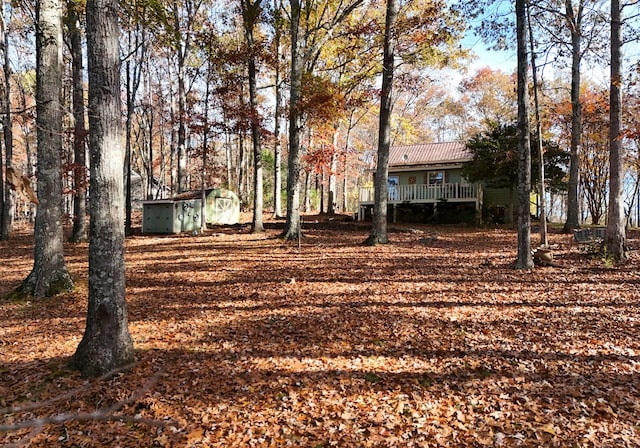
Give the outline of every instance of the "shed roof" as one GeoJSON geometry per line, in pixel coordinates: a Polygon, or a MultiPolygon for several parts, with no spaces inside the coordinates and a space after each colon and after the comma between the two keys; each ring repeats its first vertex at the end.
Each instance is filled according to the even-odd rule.
{"type": "MultiPolygon", "coordinates": [[[[186,200],[200,199],[202,196],[202,190],[190,190],[174,195],[172,199],[173,201],[186,200]]],[[[207,196],[214,190],[212,189],[205,189],[205,195],[207,196]]]]}
{"type": "MultiPolygon", "coordinates": [[[[207,188],[205,190],[205,194],[208,198],[212,193],[214,197],[218,197],[236,199],[237,201],[237,196],[233,191],[222,188],[207,188]]],[[[202,190],[191,190],[174,195],[171,199],[173,201],[201,199],[202,195],[202,190]]]]}
{"type": "Polygon", "coordinates": [[[464,142],[457,141],[457,142],[432,143],[411,145],[395,146],[390,147],[389,166],[421,165],[451,163],[458,163],[470,161],[473,157],[467,149],[464,142]]]}

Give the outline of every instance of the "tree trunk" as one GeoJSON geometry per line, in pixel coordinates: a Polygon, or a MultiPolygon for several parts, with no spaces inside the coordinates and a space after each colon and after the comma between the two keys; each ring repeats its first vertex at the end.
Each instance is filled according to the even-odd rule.
{"type": "MultiPolygon", "coordinates": [[[[131,159],[132,153],[131,149],[132,143],[132,122],[135,111],[135,101],[142,78],[142,72],[143,60],[146,50],[146,44],[144,34],[140,40],[140,33],[145,33],[138,27],[135,31],[135,39],[132,44],[132,31],[130,31],[127,41],[130,55],[126,63],[126,109],[125,132],[125,145],[124,174],[126,179],[125,188],[125,235],[130,235],[132,231],[132,176],[131,159]],[[130,59],[134,59],[132,64],[130,59]]],[[[153,176],[151,175],[149,180],[148,189],[152,192],[153,180],[153,176]]],[[[150,157],[149,162],[150,169],[152,171],[153,161],[150,157]]],[[[152,149],[148,153],[152,156],[152,149]]]]}
{"type": "Polygon", "coordinates": [[[291,0],[291,21],[290,25],[291,43],[290,104],[289,119],[289,144],[287,186],[287,211],[285,227],[281,237],[290,240],[297,240],[301,237],[300,218],[300,185],[299,185],[301,166],[300,134],[302,123],[300,107],[302,81],[303,59],[298,43],[301,8],[300,0],[291,0]]]}
{"type": "MultiPolygon", "coordinates": [[[[11,71],[9,53],[9,40],[7,26],[4,11],[4,1],[0,3],[3,10],[0,14],[0,24],[1,28],[0,45],[2,45],[3,61],[3,70],[4,76],[0,94],[1,96],[0,104],[2,105],[2,124],[6,163],[6,169],[12,168],[13,150],[12,118],[11,113],[11,71]]],[[[13,225],[15,210],[14,197],[8,184],[2,182],[2,171],[1,150],[0,153],[0,220],[2,221],[0,225],[0,240],[5,240],[9,239],[13,230],[13,225]]]]}
{"type": "Polygon", "coordinates": [[[245,168],[245,136],[243,130],[238,137],[238,158],[236,166],[237,178],[238,184],[237,188],[238,194],[240,200],[241,206],[244,209],[247,203],[247,190],[245,187],[245,177],[247,174],[245,168]]]}
{"type": "Polygon", "coordinates": [[[326,209],[325,194],[325,176],[324,167],[322,167],[320,173],[316,175],[316,191],[318,192],[319,200],[319,214],[324,214],[326,209]]]}
{"type": "Polygon", "coordinates": [[[74,285],[65,265],[63,246],[63,203],[61,170],[62,150],[62,109],[60,96],[62,91],[62,56],[61,5],[60,0],[40,0],[37,5],[36,49],[37,65],[36,71],[37,151],[37,165],[38,181],[37,190],[39,203],[37,211],[35,228],[34,266],[31,272],[18,289],[19,293],[40,297],[52,296],[70,290],[74,285]]]}
{"type": "MultiPolygon", "coordinates": [[[[150,200],[154,199],[153,187],[154,183],[154,172],[153,168],[154,164],[153,160],[154,156],[154,139],[153,137],[155,117],[154,112],[154,100],[151,85],[151,80],[147,79],[147,97],[149,102],[149,106],[147,109],[147,114],[148,118],[146,127],[147,131],[147,137],[148,169],[146,174],[147,182],[147,192],[146,199],[150,200]]],[[[161,166],[160,170],[159,183],[155,199],[158,199],[158,195],[163,193],[164,188],[165,156],[164,146],[161,143],[160,152],[161,166]]],[[[146,72],[148,78],[150,73],[149,67],[150,58],[146,58],[146,72]]],[[[164,138],[160,141],[164,143],[164,138]]]]}
{"type": "Polygon", "coordinates": [[[531,182],[531,162],[530,139],[528,109],[528,79],[527,75],[528,65],[526,29],[526,13],[525,0],[516,0],[517,63],[518,125],[518,221],[517,227],[518,241],[517,259],[515,269],[529,269],[533,267],[533,261],[531,252],[530,229],[530,204],[531,182]]]}
{"type": "Polygon", "coordinates": [[[393,85],[395,49],[394,43],[395,39],[395,25],[398,8],[398,0],[387,0],[386,19],[384,41],[381,101],[379,123],[378,157],[374,183],[374,213],[371,233],[364,244],[368,245],[385,244],[389,242],[387,232],[387,208],[388,186],[388,171],[390,140],[390,122],[392,110],[392,89],[393,85]]]}
{"type": "MultiPolygon", "coordinates": [[[[211,60],[209,59],[207,64],[206,81],[205,94],[203,100],[203,130],[202,153],[201,182],[201,195],[200,228],[202,233],[206,232],[207,226],[206,198],[207,194],[207,172],[208,154],[210,129],[209,114],[210,104],[212,71],[211,60]]],[[[209,39],[208,44],[207,51],[212,51],[212,41],[209,39]]],[[[215,154],[215,142],[213,154],[215,154]]]]}
{"type": "MultiPolygon", "coordinates": [[[[132,171],[131,164],[132,156],[131,152],[132,138],[132,122],[134,111],[134,106],[135,94],[132,81],[131,66],[129,58],[126,63],[126,108],[125,131],[125,149],[123,173],[125,180],[124,188],[125,202],[125,235],[131,235],[132,231],[132,171]]],[[[129,34],[128,42],[131,47],[131,34],[129,34]]],[[[147,188],[151,189],[153,183],[149,183],[147,188]]],[[[153,162],[150,158],[149,166],[152,166],[153,162]]]]}
{"type": "Polygon", "coordinates": [[[274,212],[273,214],[274,218],[281,218],[283,215],[281,203],[282,203],[282,196],[281,192],[282,188],[282,147],[280,139],[280,131],[279,118],[276,118],[276,123],[274,127],[274,137],[275,141],[274,148],[274,212]]]}
{"type": "Polygon", "coordinates": [[[350,115],[348,123],[344,146],[343,172],[342,204],[343,211],[348,211],[348,172],[349,152],[349,148],[351,136],[351,131],[353,128],[353,111],[350,115]]]}
{"type": "Polygon", "coordinates": [[[275,219],[282,217],[281,199],[282,177],[281,169],[282,153],[282,147],[280,137],[280,129],[282,109],[281,63],[280,65],[281,55],[281,50],[280,46],[281,38],[281,28],[280,28],[282,5],[276,7],[274,2],[274,8],[276,11],[276,20],[274,34],[276,55],[275,70],[275,110],[274,133],[274,211],[273,215],[275,219]]]}
{"type": "Polygon", "coordinates": [[[610,154],[610,171],[608,220],[605,241],[606,253],[618,261],[627,258],[625,247],[626,241],[624,221],[623,189],[624,167],[624,156],[621,136],[622,120],[622,107],[621,86],[622,82],[621,69],[621,52],[622,48],[621,29],[622,24],[620,4],[619,0],[611,0],[611,54],[610,77],[610,125],[609,132],[610,154]]]}
{"type": "Polygon", "coordinates": [[[254,233],[260,233],[264,231],[263,218],[263,179],[262,156],[260,126],[258,112],[256,54],[254,35],[254,29],[261,10],[261,0],[255,0],[252,4],[250,0],[242,0],[241,4],[244,25],[245,37],[249,53],[248,68],[249,94],[251,114],[251,130],[254,159],[254,188],[253,195],[254,201],[252,231],[254,233]]]}
{"type": "Polygon", "coordinates": [[[336,153],[338,141],[338,135],[337,128],[335,128],[333,136],[333,148],[331,156],[331,160],[329,172],[328,191],[328,205],[327,210],[328,214],[335,214],[337,210],[336,211],[337,181],[337,160],[338,158],[336,153]]]}
{"type": "Polygon", "coordinates": [[[232,148],[232,144],[230,134],[228,131],[225,131],[225,154],[226,164],[227,184],[228,188],[232,188],[233,182],[233,165],[232,148]]]}
{"type": "MultiPolygon", "coordinates": [[[[26,155],[27,171],[27,175],[30,179],[36,177],[36,160],[37,158],[33,147],[30,143],[32,134],[37,131],[32,119],[26,119],[21,123],[22,139],[26,155]]],[[[19,97],[19,103],[22,110],[27,110],[27,86],[23,83],[18,83],[17,85],[19,97]]],[[[35,215],[36,205],[30,202],[28,212],[29,222],[33,223],[35,219],[35,215]]]]}
{"type": "Polygon", "coordinates": [[[85,141],[87,134],[85,126],[85,112],[83,78],[82,43],[82,36],[78,26],[80,5],[74,0],[69,0],[67,6],[67,28],[69,36],[72,65],[72,69],[74,132],[73,137],[74,159],[73,169],[74,193],[74,213],[72,234],[70,238],[70,242],[86,242],[88,237],[87,226],[86,195],[87,187],[85,141]]]}
{"type": "MultiPolygon", "coordinates": [[[[185,78],[186,60],[189,43],[189,33],[185,33],[185,40],[184,44],[178,36],[177,41],[178,44],[177,49],[178,65],[177,72],[178,89],[177,93],[178,99],[178,115],[177,144],[177,174],[178,194],[188,190],[187,152],[186,145],[186,91],[185,78]]],[[[180,25],[179,8],[174,1],[174,30],[179,36],[180,25]]]]}
{"type": "Polygon", "coordinates": [[[579,227],[579,196],[578,192],[579,182],[579,155],[581,140],[581,123],[582,117],[580,97],[581,73],[580,74],[581,58],[581,40],[582,4],[578,9],[578,16],[575,15],[572,0],[565,0],[565,9],[566,17],[571,35],[572,60],[571,73],[571,110],[572,114],[571,127],[571,138],[570,159],[569,176],[567,196],[567,217],[563,231],[567,233],[579,227]]]}
{"type": "Polygon", "coordinates": [[[121,120],[119,38],[118,18],[119,8],[116,0],[88,0],[87,5],[87,39],[89,76],[90,144],[91,168],[90,194],[89,301],[85,333],[73,358],[73,365],[87,376],[98,376],[134,362],[133,342],[129,333],[125,294],[124,236],[123,156],[121,120]]]}
{"type": "Polygon", "coordinates": [[[538,161],[539,178],[538,179],[538,198],[539,210],[540,246],[545,247],[548,245],[545,197],[546,195],[545,190],[544,151],[542,133],[542,127],[540,111],[540,105],[538,93],[538,85],[535,49],[533,37],[533,29],[530,18],[530,4],[528,1],[526,6],[527,14],[527,20],[529,39],[531,54],[531,62],[533,83],[534,101],[536,124],[536,128],[538,151],[539,156],[538,161]]]}
{"type": "Polygon", "coordinates": [[[306,170],[304,179],[303,200],[304,207],[303,208],[305,213],[310,213],[311,211],[311,172],[306,170]]]}

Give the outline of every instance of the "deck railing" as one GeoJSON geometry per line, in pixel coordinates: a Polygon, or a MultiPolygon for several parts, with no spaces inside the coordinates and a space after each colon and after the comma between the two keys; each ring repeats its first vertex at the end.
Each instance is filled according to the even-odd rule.
{"type": "MultiPolygon", "coordinates": [[[[412,203],[427,202],[437,202],[442,200],[451,201],[475,201],[478,197],[478,185],[465,183],[446,183],[437,185],[420,184],[404,185],[398,185],[394,187],[389,187],[387,201],[393,203],[397,203],[408,202],[412,203]]],[[[359,203],[374,203],[374,187],[360,188],[359,197],[359,203]]]]}

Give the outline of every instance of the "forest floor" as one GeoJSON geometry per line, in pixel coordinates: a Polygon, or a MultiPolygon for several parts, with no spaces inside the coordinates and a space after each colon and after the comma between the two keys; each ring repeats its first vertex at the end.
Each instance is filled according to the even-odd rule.
{"type": "MultiPolygon", "coordinates": [[[[220,227],[199,235],[135,235],[126,240],[128,323],[137,353],[136,365],[98,380],[88,380],[66,367],[83,334],[87,303],[87,244],[65,245],[66,263],[77,285],[72,293],[49,299],[0,303],[0,445],[43,447],[507,447],[640,447],[640,233],[630,232],[631,258],[619,266],[604,258],[581,253],[568,236],[553,231],[550,240],[558,266],[522,271],[512,269],[516,256],[516,234],[511,230],[464,227],[392,226],[389,245],[366,247],[359,245],[368,235],[367,225],[305,217],[305,237],[299,242],[280,241],[277,223],[269,222],[265,234],[251,235],[248,226],[220,227]]],[[[26,229],[0,245],[0,296],[19,286],[32,267],[33,238],[26,229]]]]}

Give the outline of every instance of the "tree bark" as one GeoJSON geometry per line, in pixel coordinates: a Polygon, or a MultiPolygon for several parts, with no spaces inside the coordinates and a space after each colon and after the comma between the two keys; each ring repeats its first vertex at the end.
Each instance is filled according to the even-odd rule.
{"type": "MultiPolygon", "coordinates": [[[[146,42],[144,32],[141,27],[137,26],[135,31],[129,31],[127,42],[130,55],[127,60],[125,69],[126,73],[126,109],[125,132],[125,151],[124,174],[126,179],[125,188],[125,235],[130,235],[132,231],[132,169],[131,165],[132,153],[132,132],[133,119],[135,111],[135,101],[140,85],[142,79],[143,63],[146,52],[146,42]],[[131,35],[135,33],[135,38],[131,35]],[[133,64],[130,62],[133,58],[133,64]]],[[[152,153],[152,148],[149,151],[149,170],[152,171],[153,164],[152,153]]],[[[148,190],[152,192],[153,184],[153,174],[149,178],[148,190]]],[[[149,145],[153,142],[150,138],[149,145]]],[[[152,130],[150,129],[150,135],[152,135],[152,130]]]]}
{"type": "Polygon", "coordinates": [[[39,204],[37,210],[35,227],[34,265],[31,272],[18,289],[19,293],[39,297],[53,296],[62,292],[69,291],[74,285],[65,265],[63,245],[63,203],[61,165],[62,155],[62,109],[60,96],[62,91],[62,29],[61,4],[60,0],[41,0],[37,3],[36,52],[36,84],[37,170],[38,175],[37,190],[39,204]]]}
{"type": "Polygon", "coordinates": [[[582,2],[580,2],[577,15],[575,14],[572,0],[565,0],[565,16],[571,36],[572,61],[571,70],[571,141],[569,175],[567,198],[567,216],[563,231],[567,233],[579,227],[579,195],[578,191],[579,183],[579,155],[581,140],[581,125],[582,117],[580,97],[581,77],[581,62],[582,56],[581,52],[582,38],[582,2]]]}
{"type": "Polygon", "coordinates": [[[531,163],[530,136],[528,110],[528,79],[527,75],[528,65],[526,27],[526,0],[516,0],[517,63],[518,126],[518,222],[517,226],[518,242],[517,260],[515,265],[515,269],[529,269],[533,267],[533,261],[531,251],[530,228],[531,163]]]}
{"type": "Polygon", "coordinates": [[[89,292],[89,300],[85,332],[72,361],[72,365],[87,376],[99,376],[133,362],[134,354],[132,339],[129,333],[125,294],[123,165],[124,151],[122,145],[118,11],[118,2],[114,0],[88,0],[87,5],[87,36],[89,83],[90,166],[91,170],[90,193],[89,292]]]}
{"type": "Polygon", "coordinates": [[[608,221],[605,239],[606,253],[618,261],[626,258],[626,242],[623,197],[624,157],[621,134],[622,122],[621,68],[622,64],[621,59],[622,40],[621,35],[622,20],[619,0],[611,0],[611,54],[610,77],[610,125],[609,132],[610,154],[609,160],[610,166],[610,171],[608,221]]]}
{"type": "Polygon", "coordinates": [[[177,53],[178,65],[177,70],[178,92],[177,90],[178,108],[177,153],[177,180],[178,194],[189,189],[187,161],[186,134],[186,85],[185,76],[187,55],[190,45],[189,32],[181,33],[179,9],[178,2],[173,2],[174,20],[174,31],[176,35],[177,53]],[[185,36],[183,41],[181,36],[185,36]]]}
{"type": "Polygon", "coordinates": [[[74,132],[73,137],[74,159],[73,177],[74,185],[74,213],[72,234],[70,238],[70,242],[83,242],[88,240],[86,196],[87,189],[86,156],[85,144],[87,133],[85,126],[85,112],[83,78],[82,43],[82,38],[79,26],[79,4],[74,0],[70,0],[67,4],[67,28],[69,36],[72,65],[72,69],[74,132]]]}
{"type": "Polygon", "coordinates": [[[301,237],[300,214],[300,182],[301,160],[300,133],[302,125],[302,116],[300,108],[302,81],[302,75],[304,60],[299,47],[299,32],[301,8],[301,0],[291,0],[291,21],[290,25],[291,45],[290,94],[289,129],[289,144],[287,186],[287,215],[282,238],[290,240],[297,240],[301,237]]]}
{"type": "Polygon", "coordinates": [[[538,151],[539,156],[538,161],[538,168],[539,172],[538,185],[539,220],[540,246],[545,247],[548,245],[546,209],[545,198],[545,178],[544,151],[542,135],[542,128],[538,90],[538,83],[535,47],[533,37],[533,29],[530,17],[530,3],[527,1],[527,24],[529,39],[529,43],[531,54],[531,65],[533,85],[536,128],[538,151]]]}
{"type": "Polygon", "coordinates": [[[274,0],[274,9],[276,12],[275,24],[274,24],[276,60],[275,65],[275,103],[274,140],[274,210],[273,214],[274,218],[278,218],[282,217],[281,199],[282,177],[281,169],[282,153],[282,147],[280,139],[280,135],[282,107],[281,65],[280,61],[282,56],[280,47],[281,43],[281,19],[282,5],[277,6],[275,2],[279,0],[274,0]]]}
{"type": "Polygon", "coordinates": [[[383,56],[382,88],[379,121],[378,156],[374,185],[374,214],[371,232],[364,244],[368,245],[385,244],[389,242],[387,232],[387,208],[388,186],[388,172],[390,141],[390,122],[392,110],[392,102],[395,55],[395,25],[398,9],[398,0],[387,0],[383,56]]]}
{"type": "MultiPolygon", "coordinates": [[[[3,70],[4,76],[1,91],[1,100],[3,116],[2,121],[3,135],[5,151],[6,165],[7,169],[12,168],[13,150],[12,116],[11,113],[11,71],[9,53],[9,39],[6,20],[4,12],[4,2],[0,2],[3,10],[0,14],[0,24],[1,28],[0,45],[2,46],[3,60],[3,70]]],[[[2,183],[2,161],[0,156],[0,220],[2,221],[0,225],[0,240],[8,240],[13,230],[13,225],[15,209],[14,196],[8,183],[2,183]]]]}
{"type": "Polygon", "coordinates": [[[254,185],[253,197],[254,201],[252,231],[254,233],[260,233],[264,231],[263,218],[263,175],[262,160],[261,137],[258,108],[256,56],[254,33],[255,26],[261,11],[261,0],[255,0],[253,3],[249,0],[241,0],[245,37],[249,52],[248,69],[249,93],[251,115],[251,131],[254,159],[254,185]]]}
{"type": "Polygon", "coordinates": [[[333,148],[331,156],[331,161],[329,170],[328,191],[328,202],[327,210],[328,214],[335,214],[337,205],[337,169],[338,157],[337,152],[338,138],[337,125],[334,129],[333,138],[333,148]]]}

